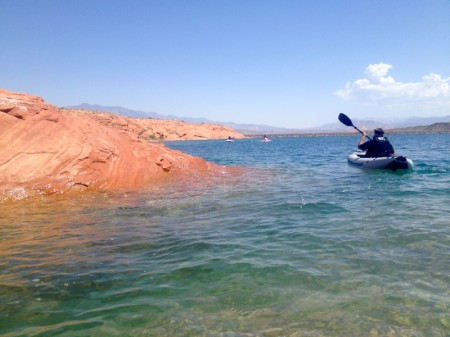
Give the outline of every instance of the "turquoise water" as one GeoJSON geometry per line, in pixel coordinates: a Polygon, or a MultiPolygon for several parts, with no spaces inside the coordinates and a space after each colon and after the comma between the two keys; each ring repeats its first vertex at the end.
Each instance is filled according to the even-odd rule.
{"type": "Polygon", "coordinates": [[[36,201],[24,201],[0,207],[0,336],[292,336],[450,336],[450,170],[449,135],[390,136],[397,152],[414,160],[417,170],[408,173],[368,171],[347,165],[346,157],[355,147],[360,136],[336,137],[279,138],[265,144],[259,140],[175,142],[166,145],[226,166],[237,165],[245,167],[245,173],[238,177],[224,176],[186,186],[175,183],[137,192],[93,193],[69,198],[62,196],[36,201]]]}

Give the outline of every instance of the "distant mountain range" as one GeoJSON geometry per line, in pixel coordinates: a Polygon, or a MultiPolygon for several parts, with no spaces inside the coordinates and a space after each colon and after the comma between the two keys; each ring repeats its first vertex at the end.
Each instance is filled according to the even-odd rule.
{"type": "MultiPolygon", "coordinates": [[[[290,134],[313,133],[330,133],[353,132],[353,129],[346,126],[338,122],[323,125],[318,127],[302,129],[297,129],[283,128],[259,124],[242,124],[230,122],[219,122],[201,118],[181,117],[173,115],[164,115],[154,112],[148,112],[132,110],[118,106],[106,106],[84,103],[66,108],[89,110],[114,113],[133,118],[149,118],[177,120],[193,123],[210,123],[224,125],[232,128],[236,131],[245,135],[274,134],[290,134]]],[[[372,130],[378,127],[391,130],[407,129],[413,132],[425,132],[434,128],[434,124],[438,124],[436,132],[441,132],[445,129],[450,131],[450,115],[442,117],[413,117],[405,119],[379,119],[375,120],[367,119],[352,119],[354,125],[357,125],[360,130],[372,130]]]]}

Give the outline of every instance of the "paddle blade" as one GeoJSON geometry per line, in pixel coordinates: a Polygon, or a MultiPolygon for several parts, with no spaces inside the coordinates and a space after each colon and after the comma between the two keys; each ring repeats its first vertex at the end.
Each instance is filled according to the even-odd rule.
{"type": "Polygon", "coordinates": [[[344,114],[342,113],[340,113],[338,117],[339,121],[343,123],[344,125],[353,127],[353,124],[350,118],[344,114]]]}

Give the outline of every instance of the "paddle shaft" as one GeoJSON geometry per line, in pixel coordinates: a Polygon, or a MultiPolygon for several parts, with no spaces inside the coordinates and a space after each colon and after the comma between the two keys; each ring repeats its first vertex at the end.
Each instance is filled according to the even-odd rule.
{"type": "MultiPolygon", "coordinates": [[[[355,126],[353,126],[353,128],[360,132],[362,134],[364,134],[364,132],[359,129],[355,126]]],[[[371,140],[373,139],[366,134],[365,136],[370,140],[371,140]]]]}

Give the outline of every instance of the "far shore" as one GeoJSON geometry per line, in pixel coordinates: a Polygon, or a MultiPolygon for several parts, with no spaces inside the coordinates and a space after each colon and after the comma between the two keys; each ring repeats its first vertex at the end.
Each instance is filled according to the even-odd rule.
{"type": "MultiPolygon", "coordinates": [[[[318,133],[303,133],[281,134],[271,134],[267,133],[263,134],[244,134],[246,138],[263,138],[265,134],[269,138],[290,138],[313,137],[336,136],[360,136],[360,133],[338,132],[320,132],[318,133]]],[[[450,130],[440,131],[425,131],[427,130],[419,131],[415,130],[415,131],[409,130],[411,131],[405,130],[389,130],[385,130],[386,135],[406,135],[437,134],[450,134],[450,130]]],[[[366,131],[367,135],[370,136],[370,131],[366,131]]]]}

